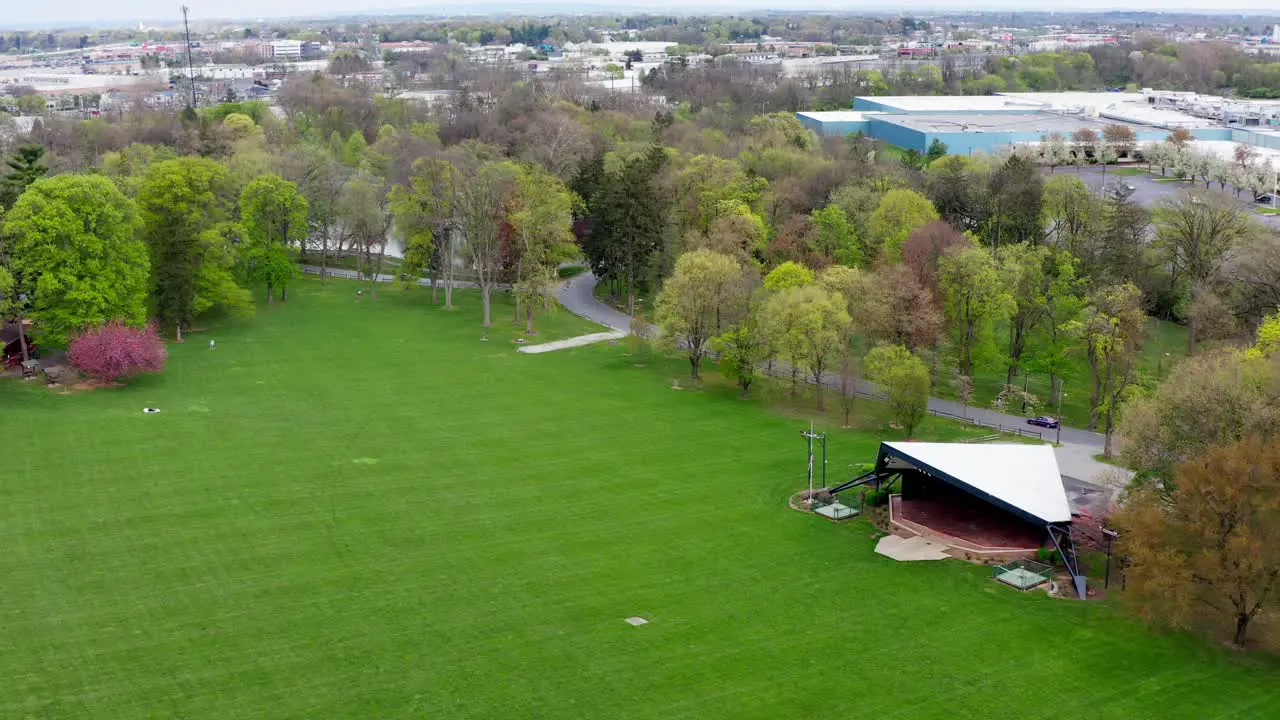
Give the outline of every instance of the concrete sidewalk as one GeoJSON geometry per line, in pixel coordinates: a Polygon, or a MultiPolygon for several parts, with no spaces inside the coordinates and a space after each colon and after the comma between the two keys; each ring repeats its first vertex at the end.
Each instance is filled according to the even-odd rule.
{"type": "Polygon", "coordinates": [[[626,336],[624,332],[610,331],[590,334],[539,344],[522,346],[518,348],[518,352],[532,354],[537,354],[570,348],[579,347],[604,341],[620,339],[626,336]]]}

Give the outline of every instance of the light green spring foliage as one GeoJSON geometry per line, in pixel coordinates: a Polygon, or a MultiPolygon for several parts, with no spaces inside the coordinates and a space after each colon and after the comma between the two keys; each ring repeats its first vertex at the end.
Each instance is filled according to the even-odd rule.
{"type": "Polygon", "coordinates": [[[741,388],[742,394],[745,398],[755,377],[758,366],[767,355],[767,341],[753,318],[749,318],[743,322],[711,340],[712,349],[719,354],[717,365],[721,372],[741,388]]]}
{"type": "Polygon", "coordinates": [[[715,218],[727,212],[738,212],[731,209],[743,206],[749,209],[754,207],[767,184],[765,178],[748,176],[739,162],[707,155],[698,155],[691,158],[676,175],[674,185],[678,210],[685,228],[706,232],[715,218]]]}
{"type": "Polygon", "coordinates": [[[882,345],[874,348],[864,357],[864,366],[868,378],[879,385],[888,397],[888,402],[895,418],[909,437],[914,432],[927,410],[930,381],[929,370],[925,363],[903,346],[882,345]]]}
{"type": "Polygon", "coordinates": [[[813,283],[815,278],[813,271],[801,264],[791,261],[786,261],[776,267],[765,276],[763,283],[766,290],[770,292],[779,292],[786,289],[802,287],[813,283]]]}
{"type": "Polygon", "coordinates": [[[815,251],[837,264],[852,267],[862,266],[865,261],[865,253],[858,241],[855,229],[844,210],[835,204],[812,211],[811,215],[816,231],[814,239],[815,251]]]}
{"type": "Polygon", "coordinates": [[[296,184],[273,174],[265,174],[256,178],[247,185],[240,196],[240,206],[243,226],[250,241],[255,243],[284,245],[304,239],[307,233],[308,203],[298,191],[296,184]]]}
{"type": "Polygon", "coordinates": [[[142,226],[142,234],[150,250],[152,267],[152,295],[157,315],[165,327],[188,327],[193,317],[196,280],[204,256],[203,229],[223,221],[226,215],[228,175],[225,167],[211,160],[191,156],[153,164],[147,168],[139,187],[137,200],[142,226]]]}
{"type": "Polygon", "coordinates": [[[150,165],[175,158],[176,155],[170,147],[135,143],[117,152],[108,152],[102,155],[101,166],[102,173],[114,181],[127,196],[136,197],[143,174],[150,165]]]}
{"type": "Polygon", "coordinates": [[[913,230],[939,218],[937,211],[927,198],[914,190],[899,188],[888,191],[868,219],[867,232],[869,244],[884,257],[895,262],[901,261],[903,244],[913,230]]]}
{"type": "Polygon", "coordinates": [[[261,131],[252,118],[247,115],[240,113],[231,113],[223,119],[221,127],[233,140],[239,140],[261,131]]]}
{"type": "Polygon", "coordinates": [[[15,286],[14,278],[7,268],[0,266],[0,313],[7,317],[15,298],[14,290],[15,286]]]}
{"type": "Polygon", "coordinates": [[[1280,309],[1265,318],[1257,330],[1255,345],[1246,351],[1247,356],[1255,358],[1273,356],[1280,347],[1280,309]]]}
{"type": "Polygon", "coordinates": [[[1085,283],[1079,275],[1078,262],[1068,251],[1051,252],[1046,269],[1046,279],[1041,316],[1032,333],[1032,339],[1029,343],[1025,365],[1034,373],[1053,373],[1060,376],[1071,367],[1075,338],[1063,329],[1078,318],[1085,304],[1084,295],[1085,283]]]}
{"type": "Polygon", "coordinates": [[[706,351],[709,340],[734,322],[735,310],[745,305],[746,289],[742,267],[732,257],[708,250],[696,250],[682,254],[678,259],[673,272],[664,282],[655,302],[656,312],[655,318],[668,342],[682,341],[690,359],[692,377],[697,378],[701,358],[706,351]]]}
{"type": "Polygon", "coordinates": [[[751,144],[758,147],[788,147],[800,150],[809,150],[819,144],[813,132],[805,128],[793,113],[785,112],[754,116],[748,123],[747,130],[751,144]]]}
{"type": "Polygon", "coordinates": [[[418,278],[426,274],[435,251],[437,225],[452,214],[452,185],[456,170],[448,161],[432,158],[422,158],[415,161],[408,185],[396,185],[390,193],[389,204],[397,231],[405,241],[405,256],[401,265],[400,281],[403,287],[416,287],[418,278]]]}
{"type": "Polygon", "coordinates": [[[109,179],[99,176],[65,174],[36,181],[23,193],[4,220],[4,232],[10,239],[10,263],[22,283],[19,290],[32,296],[32,317],[44,338],[55,343],[62,343],[83,328],[116,319],[138,327],[145,322],[150,265],[146,246],[139,236],[140,222],[136,207],[109,179]]]}
{"type": "Polygon", "coordinates": [[[257,310],[252,293],[241,285],[237,278],[237,252],[231,239],[243,233],[239,225],[234,223],[223,223],[201,234],[201,259],[195,280],[195,292],[192,308],[195,316],[213,312],[219,312],[234,317],[252,317],[257,310]]]}
{"type": "Polygon", "coordinates": [[[516,174],[514,196],[508,210],[508,217],[518,248],[520,260],[518,266],[519,274],[517,291],[525,304],[528,331],[533,332],[533,315],[536,308],[551,306],[551,293],[547,291],[556,279],[555,268],[576,253],[573,231],[574,211],[582,207],[582,201],[556,177],[540,167],[521,163],[516,174]]]}
{"type": "Polygon", "coordinates": [[[851,322],[844,297],[814,284],[785,287],[768,298],[761,311],[760,325],[771,346],[803,373],[817,375],[829,368],[851,322]]]}
{"type": "Polygon", "coordinates": [[[353,168],[358,168],[362,164],[369,149],[369,146],[361,132],[357,131],[352,133],[345,143],[342,147],[339,157],[344,164],[353,168]]]}
{"type": "Polygon", "coordinates": [[[993,345],[992,322],[1009,317],[1015,309],[1015,303],[1005,287],[1000,272],[990,254],[982,247],[962,247],[946,252],[939,261],[938,283],[946,318],[959,358],[958,368],[962,374],[972,376],[974,361],[1000,355],[993,345]]]}
{"type": "Polygon", "coordinates": [[[306,199],[298,192],[296,184],[273,174],[266,174],[256,178],[245,187],[240,197],[241,221],[248,243],[247,258],[254,270],[254,275],[270,288],[285,288],[297,272],[288,255],[287,248],[291,243],[304,241],[307,235],[309,210],[306,199]]]}

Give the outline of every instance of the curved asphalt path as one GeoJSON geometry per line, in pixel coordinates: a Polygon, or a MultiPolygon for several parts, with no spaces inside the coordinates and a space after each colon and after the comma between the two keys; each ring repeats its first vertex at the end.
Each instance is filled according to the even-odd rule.
{"type": "MultiPolygon", "coordinates": [[[[1102,452],[1104,437],[1101,433],[1063,426],[1061,436],[1061,445],[1054,450],[1073,509],[1098,511],[1105,508],[1115,493],[1107,477],[1116,475],[1118,468],[1094,460],[1093,456],[1102,452]]],[[[584,272],[563,283],[557,292],[558,301],[570,312],[617,331],[630,332],[630,318],[626,314],[606,305],[595,298],[594,289],[599,280],[589,272],[584,272]]],[[[930,410],[1012,428],[1027,428],[1025,418],[978,407],[964,407],[960,402],[939,398],[930,398],[928,404],[930,410]]],[[[860,394],[881,398],[881,392],[872,382],[860,381],[857,386],[860,394]]],[[[823,385],[839,388],[839,377],[823,377],[823,385]]],[[[1056,433],[1045,430],[1044,439],[1052,442],[1056,433]]]]}

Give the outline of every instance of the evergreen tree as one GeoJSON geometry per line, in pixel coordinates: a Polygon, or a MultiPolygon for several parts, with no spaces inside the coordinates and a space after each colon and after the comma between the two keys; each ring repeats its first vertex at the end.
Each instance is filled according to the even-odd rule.
{"type": "Polygon", "coordinates": [[[190,327],[195,311],[196,284],[204,254],[204,232],[225,218],[225,204],[222,195],[228,179],[226,168],[218,163],[202,158],[187,157],[154,164],[148,169],[139,187],[137,200],[143,227],[143,236],[150,250],[152,269],[152,295],[155,311],[161,324],[174,329],[176,339],[181,341],[183,328],[190,327]]]}
{"type": "Polygon", "coordinates": [[[655,180],[667,159],[661,146],[653,145],[645,154],[625,162],[619,170],[605,174],[603,182],[597,190],[590,194],[589,227],[582,243],[583,251],[596,275],[603,278],[615,278],[625,282],[629,298],[628,309],[634,311],[636,281],[647,267],[653,254],[661,245],[667,202],[659,193],[655,180]]]}
{"type": "Polygon", "coordinates": [[[7,172],[0,180],[0,211],[7,211],[29,185],[47,174],[49,168],[43,163],[44,148],[36,144],[25,144],[18,147],[6,162],[7,172]]]}

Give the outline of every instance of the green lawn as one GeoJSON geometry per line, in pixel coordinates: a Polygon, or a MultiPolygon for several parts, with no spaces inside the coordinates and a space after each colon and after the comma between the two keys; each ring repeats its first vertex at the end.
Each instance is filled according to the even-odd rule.
{"type": "MultiPolygon", "coordinates": [[[[353,283],[307,281],[252,320],[220,326],[172,349],[168,370],[123,389],[60,395],[15,380],[0,383],[10,470],[0,486],[0,627],[0,718],[814,718],[1273,718],[1280,703],[1280,662],[1178,634],[1156,636],[1109,604],[1058,601],[997,586],[986,569],[957,562],[900,564],[873,554],[873,533],[864,521],[835,525],[786,509],[785,499],[805,482],[799,418],[723,389],[671,391],[677,360],[635,368],[616,345],[529,356],[513,352],[509,323],[480,340],[477,297],[463,291],[455,314],[429,306],[429,293],[381,292],[377,301],[353,298],[353,283]],[[634,614],[652,621],[639,629],[622,622],[634,614]]],[[[877,433],[832,433],[832,467],[871,458],[877,433]]],[[[563,312],[544,321],[546,338],[581,332],[585,324],[563,312]]],[[[925,434],[945,438],[955,426],[933,425],[925,434]]]]}
{"type": "Polygon", "coordinates": [[[1107,175],[1124,176],[1137,176],[1148,175],[1149,171],[1144,167],[1124,166],[1125,167],[1108,168],[1107,175]]]}
{"type": "MultiPolygon", "coordinates": [[[[1169,371],[1172,364],[1186,355],[1187,328],[1168,321],[1149,319],[1139,365],[1139,380],[1153,382],[1164,377],[1169,371]]],[[[1082,350],[1073,356],[1063,381],[1063,393],[1062,416],[1070,427],[1084,427],[1088,424],[1092,378],[1085,354],[1082,350]]],[[[1005,365],[989,364],[977,369],[974,380],[975,405],[989,407],[1007,380],[1005,365]]],[[[1053,394],[1049,374],[1032,372],[1026,387],[1042,404],[1036,408],[1028,408],[1026,415],[1057,415],[1056,398],[1053,394]]],[[[956,399],[956,393],[949,369],[952,365],[944,361],[935,395],[956,399]]],[[[1021,404],[1007,409],[1013,414],[1020,414],[1021,404]]],[[[996,338],[1007,337],[1007,331],[997,328],[996,338]]],[[[1018,385],[1023,386],[1025,378],[1019,375],[1016,379],[1018,385]]]]}
{"type": "Polygon", "coordinates": [[[907,154],[907,149],[896,145],[885,142],[878,142],[875,147],[876,153],[885,159],[896,160],[900,160],[907,154]]]}

